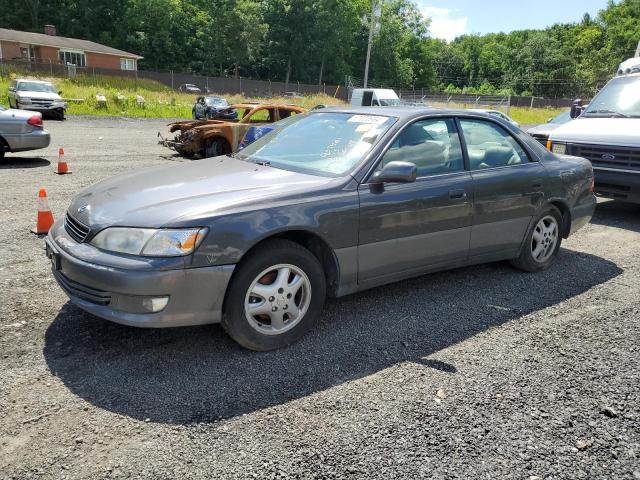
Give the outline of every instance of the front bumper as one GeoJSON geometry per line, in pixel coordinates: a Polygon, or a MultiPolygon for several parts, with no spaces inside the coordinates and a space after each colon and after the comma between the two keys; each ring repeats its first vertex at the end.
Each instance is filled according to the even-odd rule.
{"type": "Polygon", "coordinates": [[[87,244],[77,244],[64,230],[63,222],[59,221],[52,228],[46,240],[48,254],[52,260],[52,270],[57,282],[73,303],[84,310],[97,316],[121,324],[139,327],[174,327],[218,323],[221,319],[225,292],[234,269],[234,265],[193,268],[180,268],[162,269],[151,260],[134,258],[128,259],[101,251],[87,244]],[[158,313],[139,313],[139,309],[132,306],[141,304],[142,299],[151,297],[169,297],[166,307],[158,313]]]}
{"type": "Polygon", "coordinates": [[[617,171],[614,169],[603,169],[594,167],[595,183],[595,193],[599,196],[634,203],[640,203],[640,171],[617,171]]]}
{"type": "Polygon", "coordinates": [[[15,101],[19,109],[41,112],[53,112],[63,110],[67,110],[68,106],[67,102],[54,102],[49,105],[40,105],[32,103],[24,104],[18,101],[15,101]]]}
{"type": "Polygon", "coordinates": [[[45,129],[36,129],[30,133],[10,134],[5,134],[4,137],[8,144],[11,152],[16,152],[34,150],[48,147],[50,143],[50,135],[45,129]]]}

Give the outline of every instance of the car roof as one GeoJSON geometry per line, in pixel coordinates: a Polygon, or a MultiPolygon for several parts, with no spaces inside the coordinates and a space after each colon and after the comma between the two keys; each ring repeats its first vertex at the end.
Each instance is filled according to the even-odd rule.
{"type": "Polygon", "coordinates": [[[443,109],[432,107],[410,106],[377,106],[375,107],[329,107],[321,109],[313,110],[309,113],[318,114],[331,112],[353,114],[377,115],[395,117],[401,119],[409,119],[422,116],[470,116],[495,120],[497,117],[489,115],[486,111],[466,109],[443,109]]]}

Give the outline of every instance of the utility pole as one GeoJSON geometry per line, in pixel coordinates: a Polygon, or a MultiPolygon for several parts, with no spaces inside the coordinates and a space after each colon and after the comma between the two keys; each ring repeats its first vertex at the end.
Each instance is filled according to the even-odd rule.
{"type": "Polygon", "coordinates": [[[377,18],[381,15],[381,8],[377,11],[378,4],[378,0],[372,0],[372,9],[370,21],[370,26],[366,58],[364,77],[364,82],[363,87],[367,89],[368,83],[368,77],[371,51],[374,32],[375,27],[377,18]]]}

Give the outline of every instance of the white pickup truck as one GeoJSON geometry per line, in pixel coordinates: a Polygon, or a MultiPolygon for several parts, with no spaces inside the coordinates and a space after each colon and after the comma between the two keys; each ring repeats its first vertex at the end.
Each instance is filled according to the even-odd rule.
{"type": "Polygon", "coordinates": [[[583,157],[591,161],[595,176],[595,193],[601,196],[640,204],[640,57],[635,57],[622,63],[617,71],[618,75],[609,81],[591,101],[587,107],[582,107],[580,100],[573,105],[571,115],[575,120],[560,126],[551,133],[547,146],[552,152],[583,157]]]}

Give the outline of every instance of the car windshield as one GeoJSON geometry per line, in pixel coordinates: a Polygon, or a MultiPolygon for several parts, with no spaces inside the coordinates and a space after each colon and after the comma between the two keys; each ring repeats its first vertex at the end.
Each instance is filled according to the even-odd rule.
{"type": "Polygon", "coordinates": [[[571,120],[570,111],[566,111],[561,113],[555,117],[551,119],[548,123],[555,124],[562,124],[566,123],[571,120]]]}
{"type": "Polygon", "coordinates": [[[586,109],[582,116],[591,117],[640,117],[640,75],[632,75],[614,78],[599,92],[586,109]]]}
{"type": "Polygon", "coordinates": [[[381,106],[399,106],[402,104],[401,103],[400,99],[380,99],[379,101],[381,106]]]}
{"type": "Polygon", "coordinates": [[[378,115],[343,113],[332,112],[297,115],[283,128],[278,128],[248,146],[235,156],[240,159],[270,165],[277,168],[324,176],[337,177],[350,172],[364,157],[378,140],[397,119],[393,117],[378,115]]]}
{"type": "Polygon", "coordinates": [[[19,82],[17,88],[18,91],[28,91],[39,92],[56,93],[55,87],[51,84],[35,82],[19,82]]]}
{"type": "Polygon", "coordinates": [[[225,107],[229,105],[227,101],[224,99],[216,97],[208,97],[204,100],[208,106],[225,107]]]}
{"type": "Polygon", "coordinates": [[[4,106],[0,105],[0,111],[5,111],[6,109],[4,106]]]}

